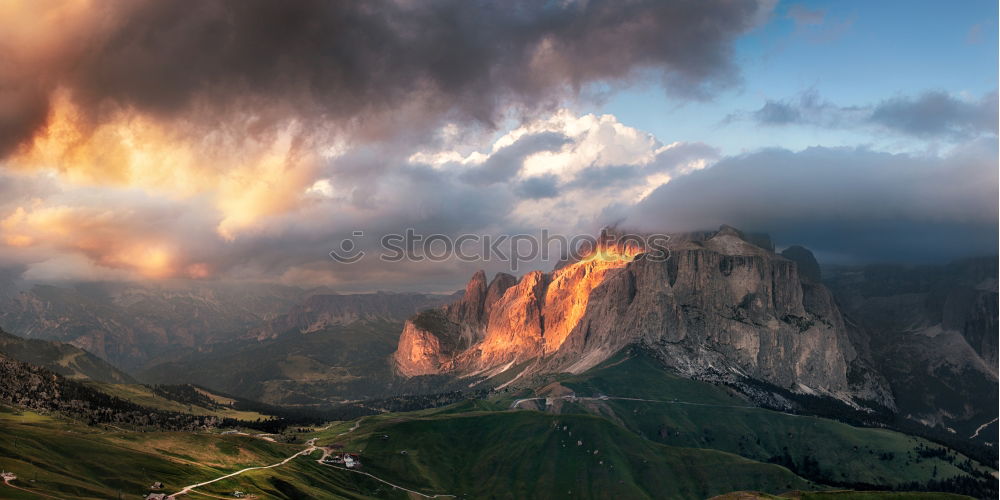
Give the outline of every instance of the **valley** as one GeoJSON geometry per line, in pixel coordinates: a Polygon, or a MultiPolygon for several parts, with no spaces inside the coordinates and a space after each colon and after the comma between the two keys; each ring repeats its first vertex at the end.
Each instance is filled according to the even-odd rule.
{"type": "Polygon", "coordinates": [[[677,237],[675,263],[649,263],[633,250],[600,252],[597,257],[560,265],[553,274],[474,276],[462,294],[433,296],[415,294],[309,295],[266,318],[225,335],[198,333],[205,341],[197,350],[164,352],[131,375],[75,345],[0,333],[5,381],[1,385],[3,431],[10,438],[0,451],[0,466],[17,474],[9,493],[16,498],[135,498],[152,493],[177,498],[231,498],[236,491],[250,498],[705,498],[729,495],[782,495],[786,498],[896,498],[892,492],[938,492],[988,499],[996,494],[995,417],[975,394],[989,394],[997,381],[981,359],[994,347],[985,342],[941,361],[915,354],[891,358],[887,348],[928,349],[907,337],[893,317],[922,318],[905,327],[961,332],[958,338],[976,341],[995,323],[995,289],[974,280],[991,272],[989,267],[968,267],[966,281],[931,287],[924,316],[878,308],[881,294],[908,294],[904,271],[890,288],[871,289],[856,271],[838,269],[827,290],[815,259],[803,248],[777,255],[766,240],[724,227],[717,232],[677,237]],[[922,400],[900,392],[916,369],[929,371],[939,385],[924,383],[922,400]],[[932,406],[947,411],[948,420],[934,420],[919,411],[932,406]],[[943,398],[952,398],[966,413],[948,410],[943,398]]]}
{"type": "MultiPolygon", "coordinates": [[[[726,389],[670,377],[658,383],[645,384],[657,390],[634,395],[662,397],[669,403],[687,403],[687,410],[668,412],[650,398],[598,394],[576,400],[555,398],[540,411],[509,408],[529,395],[502,394],[428,410],[381,414],[314,427],[286,429],[280,441],[210,429],[197,432],[132,432],[111,427],[81,425],[72,420],[30,412],[7,410],[0,414],[9,440],[0,452],[0,464],[5,470],[18,470],[19,485],[42,494],[80,498],[102,498],[122,492],[127,499],[160,481],[164,493],[186,492],[177,498],[231,497],[233,490],[268,498],[405,498],[404,487],[420,497],[478,498],[488,494],[500,498],[605,498],[609,491],[630,498],[663,498],[656,492],[671,491],[670,498],[706,498],[738,489],[774,492],[826,490],[823,483],[808,479],[810,461],[848,466],[842,473],[875,479],[895,478],[882,486],[915,487],[901,479],[925,477],[931,469],[944,481],[978,477],[963,470],[965,458],[953,452],[933,453],[921,450],[945,450],[932,443],[888,431],[861,429],[819,418],[727,404],[740,401],[726,389]],[[788,462],[748,459],[743,444],[756,442],[765,450],[778,450],[784,442],[788,462]],[[320,462],[324,454],[355,452],[362,462],[355,471],[320,462]],[[672,433],[647,435],[649,419],[674,427],[672,433]],[[835,435],[841,447],[810,457],[835,435]],[[593,403],[612,406],[613,415],[593,403]],[[899,454],[897,460],[884,460],[887,453],[899,454]],[[84,456],[102,457],[98,464],[84,456]],[[731,413],[738,408],[750,415],[731,413]],[[730,436],[721,430],[735,428],[730,436]]],[[[581,391],[612,389],[621,374],[634,374],[650,361],[635,357],[558,383],[581,391]]],[[[856,494],[858,498],[889,498],[877,493],[856,494]]],[[[978,465],[970,469],[977,474],[996,472],[978,465]]]]}

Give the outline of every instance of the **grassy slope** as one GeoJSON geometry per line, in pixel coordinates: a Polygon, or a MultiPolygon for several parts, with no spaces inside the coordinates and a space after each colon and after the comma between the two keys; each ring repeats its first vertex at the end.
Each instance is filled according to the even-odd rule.
{"type": "MultiPolygon", "coordinates": [[[[71,420],[29,412],[16,412],[0,406],[0,427],[4,435],[0,442],[0,468],[18,474],[15,485],[58,498],[89,499],[118,498],[119,491],[126,498],[136,498],[149,492],[148,487],[155,481],[164,482],[166,494],[174,492],[186,485],[219,477],[243,468],[274,464],[301,450],[304,446],[274,443],[246,436],[182,432],[123,432],[86,426],[71,420]]],[[[314,498],[407,498],[400,492],[391,492],[389,488],[374,480],[324,467],[305,457],[300,457],[280,467],[251,472],[195,490],[219,496],[228,496],[236,489],[257,494],[260,498],[291,499],[314,498]]],[[[40,496],[0,485],[0,498],[36,499],[40,496]]],[[[196,493],[185,498],[199,499],[209,497],[196,493]]]]}
{"type": "MultiPolygon", "coordinates": [[[[0,330],[0,352],[20,361],[45,368],[71,379],[85,381],[99,391],[154,409],[199,415],[211,415],[246,420],[265,419],[269,417],[260,413],[214,408],[206,408],[186,404],[168,399],[156,394],[148,388],[137,383],[133,378],[92,354],[68,344],[58,342],[34,339],[26,339],[9,334],[0,330]]],[[[209,394],[210,398],[229,399],[209,394]]]]}
{"type": "Polygon", "coordinates": [[[753,492],[743,491],[730,493],[711,498],[710,500],[839,500],[967,500],[972,497],[954,494],[917,492],[893,492],[871,491],[864,492],[844,490],[840,491],[790,492],[780,495],[772,495],[760,492],[753,492]]]}
{"type": "MultiPolygon", "coordinates": [[[[95,384],[94,388],[107,394],[127,400],[144,407],[167,411],[197,415],[206,415],[250,421],[269,418],[269,416],[257,412],[243,411],[227,408],[205,408],[200,406],[186,404],[166,398],[154,392],[146,386],[135,384],[95,384]]],[[[212,394],[206,391],[198,390],[204,393],[210,398],[224,405],[234,400],[212,394]]]]}
{"type": "Polygon", "coordinates": [[[108,383],[136,383],[133,378],[94,355],[86,351],[65,343],[35,339],[27,339],[15,336],[0,330],[0,352],[20,361],[43,367],[68,378],[93,380],[108,383]]]}
{"type": "Polygon", "coordinates": [[[585,415],[549,415],[535,412],[505,411],[457,413],[451,409],[366,417],[358,430],[345,436],[335,436],[345,430],[343,424],[324,433],[320,443],[344,443],[347,450],[361,451],[366,471],[422,492],[456,494],[471,498],[698,498],[746,487],[772,491],[809,487],[808,483],[782,467],[756,462],[718,451],[665,446],[642,439],[603,419],[585,415]]]}
{"type": "MultiPolygon", "coordinates": [[[[582,395],[598,393],[660,400],[695,402],[701,405],[653,403],[614,400],[563,404],[563,414],[505,410],[511,402],[504,399],[468,401],[442,408],[365,417],[352,433],[353,422],[343,422],[305,436],[320,438],[320,444],[343,443],[348,450],[362,452],[366,472],[419,491],[460,495],[469,498],[704,498],[729,491],[753,489],[776,493],[815,486],[784,468],[727,453],[732,451],[761,461],[785,450],[797,461],[806,455],[817,458],[825,473],[844,473],[851,481],[927,479],[935,466],[940,478],[961,473],[950,464],[935,457],[907,463],[902,457],[923,440],[884,430],[855,428],[829,420],[783,414],[755,408],[742,408],[746,403],[727,389],[666,374],[652,361],[639,357],[616,360],[587,374],[563,379],[560,383],[582,395]],[[886,451],[897,454],[887,461],[879,457],[886,451]],[[588,414],[607,413],[610,420],[588,414]]],[[[245,467],[272,464],[303,448],[299,445],[283,445],[242,436],[176,432],[140,433],[103,430],[54,417],[0,412],[4,439],[0,441],[0,467],[19,473],[19,484],[65,498],[113,498],[119,489],[126,493],[141,494],[152,481],[164,481],[168,491],[245,467]]],[[[210,485],[200,491],[226,497],[236,488],[268,498],[404,498],[403,493],[364,476],[323,466],[304,456],[280,468],[256,471],[210,485]]],[[[923,498],[845,492],[837,499],[923,498]]],[[[0,496],[21,493],[3,488],[0,496]]]]}
{"type": "MultiPolygon", "coordinates": [[[[256,495],[260,498],[291,499],[328,499],[332,498],[357,499],[410,499],[403,490],[396,490],[371,478],[317,464],[315,460],[321,456],[318,452],[308,458],[302,457],[282,467],[248,472],[240,476],[220,481],[195,490],[211,495],[230,498],[233,491],[237,490],[256,495]]],[[[193,499],[209,498],[197,494],[189,497],[193,499]]]]}
{"type": "MultiPolygon", "coordinates": [[[[618,359],[583,375],[570,377],[560,382],[582,396],[600,393],[614,396],[701,403],[705,405],[658,403],[615,400],[562,405],[562,412],[597,413],[609,414],[627,428],[646,438],[669,445],[719,449],[764,462],[773,457],[788,454],[800,470],[806,457],[816,460],[821,475],[837,481],[889,485],[896,485],[912,481],[926,481],[934,477],[942,479],[965,474],[953,464],[939,458],[917,458],[916,446],[941,447],[922,439],[883,429],[860,428],[818,417],[790,415],[758,408],[739,408],[748,404],[725,388],[666,374],[649,358],[638,356],[626,360],[618,359]]],[[[966,460],[962,456],[952,453],[956,462],[966,460]]]]}
{"type": "Polygon", "coordinates": [[[215,352],[194,356],[179,362],[171,362],[153,367],[142,374],[141,379],[156,383],[191,383],[271,404],[308,404],[357,398],[381,396],[391,372],[387,360],[397,346],[401,324],[387,321],[370,321],[330,327],[324,330],[307,334],[291,333],[270,341],[236,343],[218,348],[215,352]]]}
{"type": "MultiPolygon", "coordinates": [[[[217,476],[221,473],[249,466],[278,461],[301,448],[240,436],[176,432],[141,433],[99,429],[58,417],[46,416],[31,412],[13,412],[5,408],[0,413],[0,424],[5,436],[0,442],[0,468],[17,472],[21,486],[62,497],[81,498],[116,498],[118,492],[143,495],[154,481],[161,481],[170,489],[217,476]]],[[[0,496],[13,494],[14,490],[5,488],[0,496]]]]}
{"type": "MultiPolygon", "coordinates": [[[[364,417],[353,432],[354,422],[342,422],[302,437],[318,437],[321,444],[342,443],[348,450],[362,452],[366,472],[425,493],[449,493],[471,498],[700,498],[735,490],[748,489],[776,492],[813,487],[782,467],[756,462],[720,451],[666,446],[646,440],[604,419],[580,414],[559,415],[525,411],[499,411],[504,407],[491,401],[469,401],[444,408],[364,417]]],[[[272,464],[301,449],[301,445],[284,445],[242,436],[175,432],[134,433],[89,427],[64,419],[25,412],[20,414],[0,412],[0,425],[6,436],[0,443],[0,467],[19,473],[19,485],[62,497],[81,498],[114,498],[117,493],[140,494],[152,481],[164,481],[168,491],[245,467],[272,464]]],[[[364,476],[319,465],[302,456],[282,467],[251,472],[201,488],[200,492],[226,497],[236,488],[265,498],[406,498],[402,492],[364,476]]],[[[5,487],[0,496],[32,498],[5,487]]],[[[868,495],[844,497],[861,499],[900,498],[868,495]]],[[[197,493],[190,498],[208,498],[197,493]]]]}

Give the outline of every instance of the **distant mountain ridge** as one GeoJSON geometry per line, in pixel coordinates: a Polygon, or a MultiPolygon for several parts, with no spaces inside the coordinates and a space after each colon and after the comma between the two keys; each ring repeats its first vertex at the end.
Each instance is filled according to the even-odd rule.
{"type": "Polygon", "coordinates": [[[103,360],[82,349],[64,343],[35,339],[25,339],[0,330],[0,353],[18,361],[42,367],[67,378],[89,380],[112,384],[137,383],[132,377],[103,360]]]}
{"type": "Polygon", "coordinates": [[[958,436],[996,443],[998,435],[997,423],[998,391],[997,365],[998,313],[997,258],[962,259],[944,266],[906,266],[878,265],[833,268],[827,281],[833,289],[864,344],[889,382],[900,412],[909,418],[929,426],[938,426],[958,436]]]}
{"type": "Polygon", "coordinates": [[[318,331],[327,326],[347,324],[358,319],[401,321],[424,307],[430,307],[450,300],[448,296],[413,293],[336,294],[328,289],[306,289],[277,285],[260,284],[202,285],[185,288],[107,283],[90,283],[71,286],[35,285],[19,291],[10,285],[0,299],[0,327],[20,333],[25,338],[55,340],[82,348],[116,365],[133,371],[218,344],[240,339],[268,339],[293,331],[318,331]]]}
{"type": "Polygon", "coordinates": [[[332,326],[341,326],[364,320],[402,321],[421,310],[441,305],[454,299],[454,295],[441,295],[417,293],[399,293],[378,292],[365,294],[321,294],[311,295],[300,303],[293,306],[288,312],[267,320],[261,325],[250,330],[244,337],[260,340],[271,339],[289,333],[309,333],[321,331],[332,326]]]}
{"type": "Polygon", "coordinates": [[[107,424],[142,429],[192,430],[209,428],[219,424],[223,420],[212,416],[199,416],[148,408],[108,394],[80,381],[68,379],[44,368],[17,360],[0,353],[0,407],[7,405],[15,407],[59,413],[90,424],[107,424]]]}
{"type": "Polygon", "coordinates": [[[36,285],[16,293],[9,294],[0,301],[0,326],[10,331],[19,332],[23,337],[60,341],[82,348],[118,366],[134,370],[157,356],[178,348],[193,348],[227,339],[281,313],[302,298],[306,291],[296,288],[273,285],[221,286],[199,286],[184,288],[108,283],[86,283],[72,286],[36,285]]]}

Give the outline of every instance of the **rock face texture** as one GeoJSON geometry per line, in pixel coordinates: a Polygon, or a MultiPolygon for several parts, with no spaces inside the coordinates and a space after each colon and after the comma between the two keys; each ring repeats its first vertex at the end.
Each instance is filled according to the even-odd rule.
{"type": "Polygon", "coordinates": [[[993,443],[997,440],[997,371],[998,307],[997,262],[996,257],[961,260],[945,266],[906,267],[885,265],[835,269],[827,279],[852,325],[852,334],[858,338],[855,344],[869,352],[876,368],[887,379],[900,414],[929,426],[940,426],[950,433],[993,443]]]}
{"type": "Polygon", "coordinates": [[[842,398],[856,396],[883,401],[887,393],[875,377],[867,384],[851,384],[847,376],[853,368],[868,372],[852,344],[845,323],[829,291],[811,276],[800,278],[798,262],[774,253],[767,238],[751,237],[726,226],[715,232],[672,236],[668,260],[655,260],[638,248],[601,248],[586,258],[559,267],[551,273],[531,272],[515,284],[509,275],[498,275],[487,287],[484,274],[474,276],[461,302],[415,316],[407,322],[394,359],[398,373],[408,376],[439,374],[492,376],[506,372],[515,377],[536,373],[582,372],[606,359],[626,345],[640,344],[654,351],[668,365],[690,376],[747,376],[798,392],[826,394],[842,398]]]}
{"type": "Polygon", "coordinates": [[[456,371],[471,374],[500,373],[513,364],[527,360],[544,358],[558,352],[588,311],[588,303],[595,288],[602,284],[611,272],[623,269],[640,250],[633,248],[615,247],[598,250],[580,261],[565,265],[549,274],[536,271],[527,274],[519,281],[511,275],[500,273],[487,285],[485,274],[480,271],[471,279],[461,300],[437,310],[426,311],[406,321],[395,358],[398,371],[407,377],[456,371]]]}

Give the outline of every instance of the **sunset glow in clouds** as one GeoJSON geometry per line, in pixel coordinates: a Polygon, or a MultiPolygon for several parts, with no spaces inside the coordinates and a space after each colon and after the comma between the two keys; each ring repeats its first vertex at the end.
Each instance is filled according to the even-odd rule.
{"type": "MultiPolygon", "coordinates": [[[[688,230],[725,222],[801,241],[806,216],[842,231],[885,231],[858,223],[852,214],[792,210],[773,227],[763,227],[767,208],[746,201],[767,194],[770,207],[810,202],[796,196],[812,188],[783,181],[807,182],[811,176],[779,174],[759,160],[779,148],[790,148],[784,168],[818,168],[810,155],[823,155],[829,169],[866,168],[845,176],[880,189],[852,193],[861,208],[877,198],[897,200],[879,223],[912,232],[927,224],[968,229],[948,235],[956,244],[913,259],[948,258],[982,243],[975,235],[996,224],[996,70],[976,63],[952,69],[968,87],[959,87],[924,61],[924,76],[880,96],[823,95],[823,83],[806,83],[781,95],[760,93],[773,87],[757,68],[799,55],[783,47],[845,14],[838,7],[795,3],[604,1],[486,3],[457,1],[271,2],[260,1],[0,2],[0,243],[0,264],[33,279],[138,279],[257,280],[340,285],[346,289],[405,288],[422,280],[447,289],[468,273],[459,263],[427,268],[364,265],[338,269],[327,259],[327,251],[357,228],[375,234],[412,227],[444,234],[467,232],[509,233],[546,227],[555,233],[593,232],[605,224],[623,221],[661,230],[688,230]],[[705,182],[716,166],[761,171],[762,184],[705,182]],[[698,186],[696,200],[669,192],[675,184],[698,186]],[[773,143],[791,125],[812,135],[773,143]],[[804,25],[790,14],[794,6],[818,13],[804,25]],[[640,97],[648,107],[641,124],[630,124],[640,97]],[[906,170],[907,182],[894,182],[878,171],[906,170]],[[965,179],[941,190],[940,179],[960,171],[965,179]],[[668,201],[684,198],[683,211],[668,201]]],[[[835,246],[813,234],[816,250],[855,259],[894,249],[835,246]]],[[[852,51],[854,33],[848,28],[836,38],[813,43],[817,52],[852,51]]],[[[971,23],[956,18],[954,38],[961,50],[993,52],[963,38],[971,23]]],[[[827,70],[815,61],[790,78],[805,82],[827,70]]],[[[983,1],[979,8],[982,19],[995,18],[995,6],[983,1]]]]}

